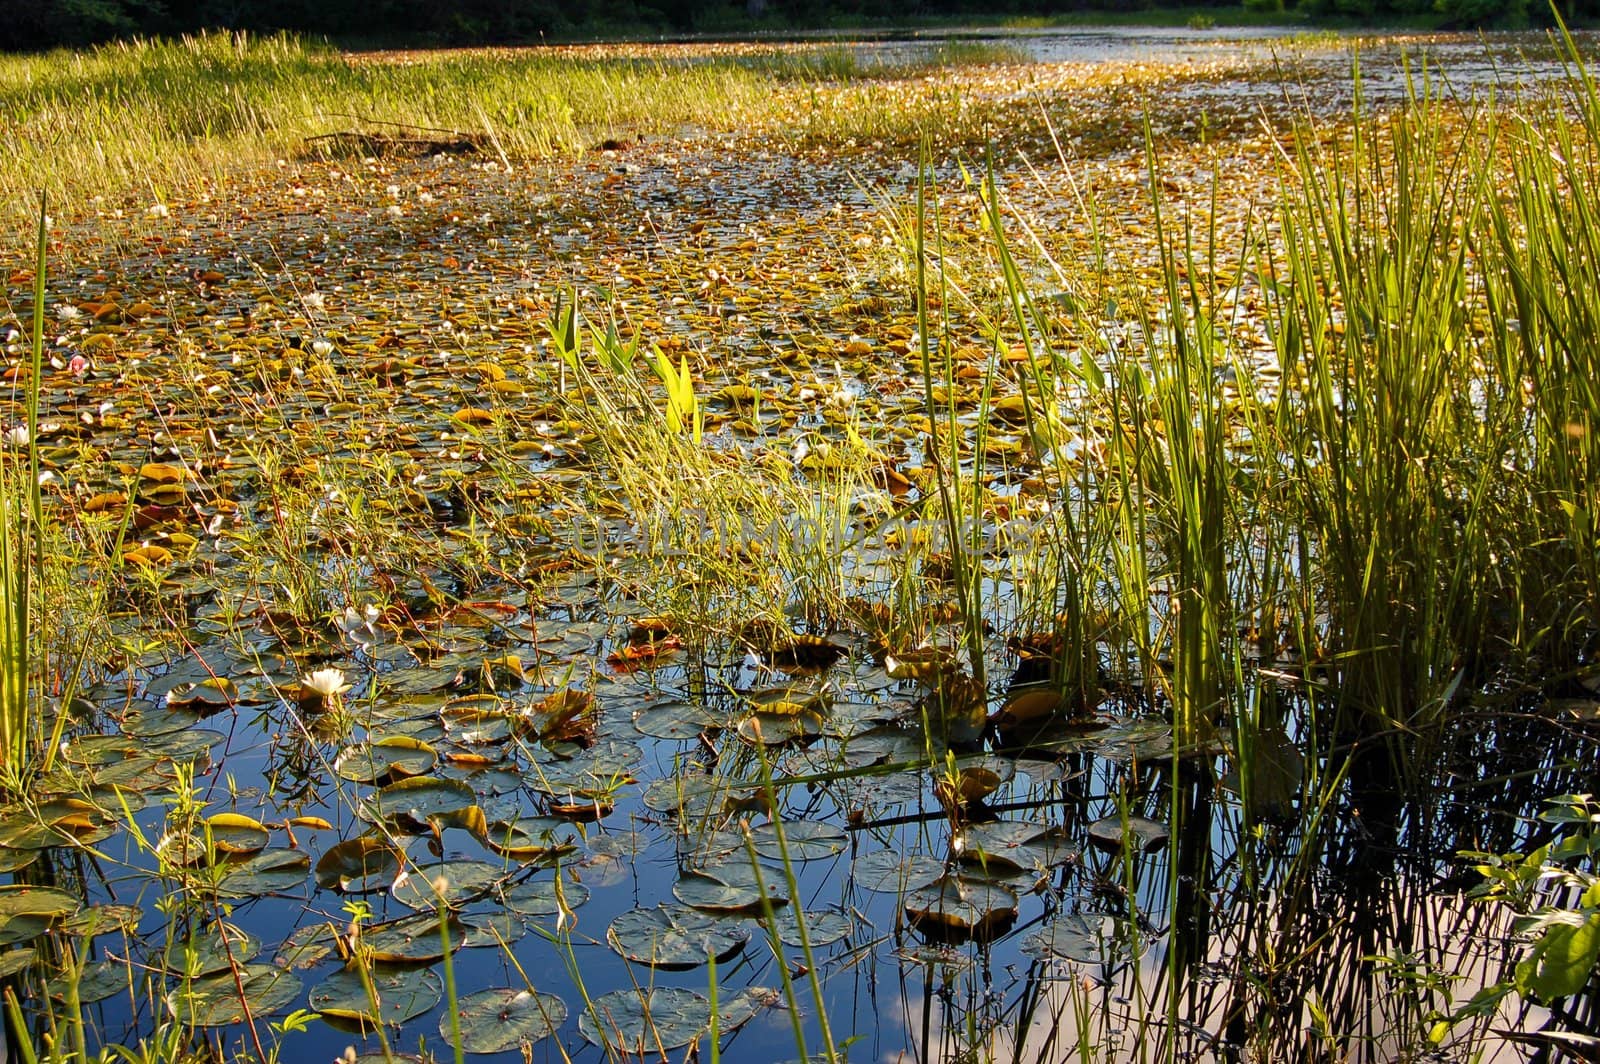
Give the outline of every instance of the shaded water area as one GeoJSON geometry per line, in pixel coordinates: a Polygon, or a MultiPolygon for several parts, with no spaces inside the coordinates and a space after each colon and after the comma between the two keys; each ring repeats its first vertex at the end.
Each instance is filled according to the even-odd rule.
{"type": "MultiPolygon", "coordinates": [[[[989,510],[984,568],[982,666],[955,650],[950,545],[903,515],[933,492],[907,258],[893,225],[917,193],[916,145],[710,135],[611,142],[574,161],[511,168],[482,158],[291,160],[156,211],[135,198],[72,225],[71,260],[50,278],[52,358],[41,438],[70,539],[108,543],[129,514],[120,569],[79,568],[64,607],[103,627],[59,776],[0,818],[0,863],[34,891],[0,931],[25,1012],[38,1018],[52,986],[38,977],[82,945],[90,1045],[149,1039],[169,1016],[234,1053],[273,1045],[270,1023],[299,1008],[322,1014],[281,1035],[284,1052],[312,1060],[384,1049],[360,1024],[375,993],[393,1051],[449,1053],[454,1021],[469,1052],[541,1060],[682,1059],[717,1011],[725,1060],[790,1060],[832,1042],[854,1060],[1461,1059],[1471,1035],[1494,1061],[1535,1053],[1503,1032],[1595,1031],[1593,996],[1569,998],[1557,1014],[1510,999],[1430,1047],[1426,1032],[1517,958],[1509,912],[1466,897],[1480,878],[1461,851],[1526,852],[1552,839],[1545,801],[1597,789],[1593,657],[1544,686],[1467,665],[1440,723],[1411,733],[1320,732],[1338,702],[1338,666],[1264,638],[1236,673],[1259,728],[1242,772],[1238,737],[1211,726],[1177,749],[1163,688],[1121,644],[1093,641],[1092,691],[1080,702],[1062,691],[1061,602],[1028,567],[1026,431],[1002,422],[974,467],[1005,505],[989,510]],[[575,414],[576,370],[554,350],[574,294],[592,321],[691,361],[713,455],[828,485],[828,449],[863,434],[888,457],[833,510],[754,512],[733,531],[708,512],[653,513],[612,480],[594,427],[575,414]],[[773,554],[796,560],[772,602],[722,597],[704,566],[759,569],[773,554]],[[372,986],[342,961],[358,906],[372,986]]],[[[1033,64],[963,73],[1019,215],[1086,247],[1067,176],[1136,228],[1148,196],[1142,125],[1171,152],[1161,187],[1192,208],[1215,183],[1259,184],[1275,136],[1309,99],[1332,121],[1351,94],[1345,50],[1297,52],[1287,95],[1260,40],[1097,32],[1022,37],[1033,64]]],[[[934,158],[952,244],[977,238],[961,166],[982,172],[982,142],[934,158]]],[[[1497,71],[1476,43],[1433,42],[1444,73],[1477,88],[1497,71]]],[[[1397,46],[1374,46],[1363,61],[1369,97],[1393,103],[1405,80],[1397,46]]],[[[8,297],[20,327],[27,281],[14,275],[8,297]]]]}

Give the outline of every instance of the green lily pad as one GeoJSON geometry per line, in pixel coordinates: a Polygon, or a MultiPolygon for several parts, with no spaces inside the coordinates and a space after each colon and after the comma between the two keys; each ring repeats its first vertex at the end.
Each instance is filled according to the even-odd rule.
{"type": "Polygon", "coordinates": [[[1098,964],[1105,960],[1108,920],[1105,916],[1078,914],[1058,914],[1046,928],[1025,937],[1020,945],[1021,953],[1039,960],[1060,959],[1085,964],[1098,964]]]}
{"type": "Polygon", "coordinates": [[[256,897],[276,893],[290,893],[305,887],[311,868],[310,856],[298,850],[271,850],[251,855],[238,862],[230,862],[217,884],[216,891],[222,897],[237,898],[256,897]]]}
{"type": "Polygon", "coordinates": [[[391,735],[379,739],[358,743],[342,751],[334,761],[335,773],[349,782],[370,784],[422,776],[432,770],[437,761],[437,753],[431,745],[419,739],[406,735],[391,735]]]}
{"type": "Polygon", "coordinates": [[[527,933],[527,926],[521,915],[506,909],[466,912],[459,916],[463,932],[462,948],[496,947],[514,944],[527,933]]]}
{"type": "Polygon", "coordinates": [[[612,921],[606,937],[612,949],[629,961],[665,970],[688,970],[706,963],[709,956],[721,963],[738,954],[748,942],[750,932],[738,924],[710,916],[683,905],[663,905],[652,908],[639,908],[623,913],[612,921]]]}
{"type": "MultiPolygon", "coordinates": [[[[138,981],[138,972],[131,970],[127,962],[110,959],[88,964],[77,977],[75,989],[80,1004],[91,1004],[106,1000],[116,995],[129,993],[131,980],[138,981]]],[[[47,991],[53,999],[65,1001],[68,989],[68,975],[62,975],[48,981],[47,991]]]]}
{"type": "Polygon", "coordinates": [[[429,825],[476,806],[476,797],[471,787],[462,782],[423,776],[404,780],[382,788],[363,803],[362,815],[414,834],[429,832],[429,825]]]}
{"type": "Polygon", "coordinates": [[[526,917],[555,915],[565,910],[574,910],[582,906],[590,897],[590,890],[584,884],[557,878],[530,880],[503,889],[501,893],[502,904],[510,911],[526,917]]]}
{"type": "Polygon", "coordinates": [[[701,733],[724,726],[724,719],[703,706],[688,702],[672,701],[654,705],[635,713],[632,725],[643,735],[659,739],[684,741],[696,739],[701,733]]]}
{"type": "Polygon", "coordinates": [[[992,941],[1011,927],[1018,915],[1018,899],[1014,892],[998,884],[957,875],[945,875],[933,883],[918,888],[905,895],[904,906],[908,920],[929,939],[943,942],[992,941]]]}
{"type": "Polygon", "coordinates": [[[315,878],[319,887],[351,894],[369,893],[390,888],[401,871],[401,852],[380,835],[362,835],[338,843],[323,853],[315,865],[315,878]]]}
{"type": "Polygon", "coordinates": [[[1091,843],[1103,851],[1114,854],[1122,852],[1125,843],[1131,843],[1137,852],[1150,852],[1165,846],[1170,837],[1168,829],[1162,824],[1142,817],[1130,816],[1125,821],[1119,816],[1110,816],[1094,822],[1088,827],[1088,838],[1091,843]]]}
{"type": "Polygon", "coordinates": [[[78,910],[81,904],[78,898],[67,891],[52,887],[24,885],[0,886],[0,923],[22,916],[35,916],[51,918],[63,917],[78,910]]]}
{"type": "MultiPolygon", "coordinates": [[[[439,960],[444,956],[444,946],[438,914],[431,912],[422,912],[408,917],[369,926],[363,930],[362,941],[371,951],[374,960],[387,963],[423,964],[439,960]]],[[[461,945],[462,937],[457,918],[452,914],[447,917],[452,952],[461,945]]]]}
{"type": "MultiPolygon", "coordinates": [[[[492,1054],[529,1046],[554,1033],[565,1023],[568,1012],[563,1001],[554,995],[527,990],[491,989],[472,994],[459,1001],[460,1044],[466,1052],[492,1054]]],[[[451,1038],[450,1019],[446,1016],[440,1020],[441,1036],[447,1039],[451,1038]]]]}
{"type": "MultiPolygon", "coordinates": [[[[813,821],[789,821],[781,824],[785,844],[790,860],[805,861],[827,858],[842,852],[848,845],[846,833],[837,827],[813,821]]],[[[780,860],[782,855],[777,836],[779,825],[769,823],[758,826],[751,831],[752,840],[757,853],[772,860],[780,860]]]]}
{"type": "Polygon", "coordinates": [[[851,880],[854,885],[870,891],[901,894],[936,881],[945,871],[944,864],[926,855],[916,854],[904,854],[883,850],[863,855],[855,859],[851,867],[851,880]]]}
{"type": "Polygon", "coordinates": [[[201,1027],[221,1027],[251,1019],[260,1020],[284,1008],[297,998],[301,990],[300,979],[291,973],[268,964],[250,964],[240,969],[196,980],[179,986],[168,995],[168,1007],[181,1022],[201,1027]]]}
{"type": "Polygon", "coordinates": [[[522,817],[515,820],[491,823],[483,840],[485,846],[496,854],[526,862],[574,852],[582,835],[569,821],[553,817],[522,817]]]}
{"type": "MultiPolygon", "coordinates": [[[[671,1050],[691,1044],[708,1031],[710,1022],[710,1003],[704,996],[683,988],[657,987],[613,991],[594,998],[592,1010],[585,1010],[578,1018],[579,1033],[590,1043],[609,1046],[627,1056],[650,1057],[662,1050],[671,1050]]],[[[737,1029],[770,1003],[772,994],[760,988],[752,988],[719,1002],[719,1029],[724,1032],[737,1029]]]]}
{"type": "Polygon", "coordinates": [[[502,868],[480,861],[451,861],[406,869],[396,879],[391,889],[392,898],[404,905],[415,910],[435,910],[441,903],[452,909],[458,909],[467,903],[488,893],[506,875],[502,868]]]}
{"type": "Polygon", "coordinates": [[[673,887],[674,896],[687,905],[710,912],[732,914],[759,914],[763,909],[763,885],[768,904],[774,907],[788,904],[781,871],[770,868],[761,869],[759,886],[756,871],[743,854],[736,854],[715,863],[685,873],[673,887]]]}
{"type": "Polygon", "coordinates": [[[258,938],[235,926],[223,924],[201,930],[190,936],[174,943],[165,953],[161,965],[174,976],[194,979],[216,974],[253,959],[260,953],[261,943],[258,938]]]}
{"type": "Polygon", "coordinates": [[[14,949],[0,955],[0,979],[9,978],[20,971],[27,971],[38,959],[38,953],[31,949],[14,949]]]}
{"type": "Polygon", "coordinates": [[[376,997],[376,1004],[369,996],[358,971],[346,967],[326,978],[309,993],[308,1007],[324,1015],[371,1026],[379,1022],[390,1025],[398,1025],[426,1013],[437,1005],[443,996],[442,978],[429,968],[394,971],[374,970],[368,974],[376,997]]]}
{"type": "Polygon", "coordinates": [[[274,957],[274,964],[289,970],[302,970],[314,967],[334,954],[339,947],[338,932],[329,922],[304,925],[297,929],[280,944],[274,957]]]}
{"type": "Polygon", "coordinates": [[[833,910],[808,910],[801,914],[796,907],[791,906],[775,911],[771,919],[781,942],[793,948],[801,948],[802,944],[797,917],[804,920],[806,939],[812,948],[821,948],[845,939],[854,928],[853,922],[843,913],[833,910]]]}

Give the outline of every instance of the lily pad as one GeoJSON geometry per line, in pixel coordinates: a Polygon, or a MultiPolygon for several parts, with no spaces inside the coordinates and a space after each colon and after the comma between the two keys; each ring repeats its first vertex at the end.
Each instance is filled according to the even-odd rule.
{"type": "Polygon", "coordinates": [[[1021,942],[1021,953],[1039,960],[1059,959],[1086,964],[1102,963],[1105,958],[1108,920],[1105,916],[1078,914],[1058,914],[1045,929],[1026,936],[1021,942]]]}
{"type": "Polygon", "coordinates": [[[389,1025],[398,1025],[423,1014],[435,1007],[442,998],[442,978],[429,968],[392,971],[375,970],[369,973],[376,999],[376,1005],[368,994],[359,972],[347,967],[331,975],[310,991],[308,1004],[311,1009],[325,1015],[366,1025],[382,1022],[389,1025]]]}
{"type": "Polygon", "coordinates": [[[724,719],[703,706],[688,702],[672,701],[651,706],[634,714],[633,725],[643,735],[666,740],[693,740],[702,733],[722,727],[725,723],[724,719]]]}
{"type": "MultiPolygon", "coordinates": [[[[492,1054],[529,1046],[554,1033],[565,1023],[568,1013],[566,1006],[560,998],[546,993],[505,988],[481,991],[467,996],[459,1001],[460,1044],[466,1052],[492,1054]]],[[[451,1038],[450,1019],[446,1016],[440,1019],[441,1036],[447,1039],[451,1038]]]]}
{"type": "Polygon", "coordinates": [[[220,896],[232,898],[256,897],[274,893],[290,893],[305,887],[311,868],[310,855],[294,850],[271,850],[251,855],[236,863],[230,862],[217,884],[217,892],[220,896]]]}
{"type": "MultiPolygon", "coordinates": [[[[594,1008],[579,1015],[579,1033],[592,1044],[607,1044],[625,1055],[647,1059],[662,1050],[676,1049],[691,1044],[708,1031],[710,1023],[710,1002],[702,995],[682,988],[658,987],[612,991],[594,999],[594,1008]]],[[[750,987],[719,999],[719,1030],[725,1033],[735,1030],[778,1001],[778,995],[765,987],[750,987]]]]}
{"type": "Polygon", "coordinates": [[[316,881],[320,887],[351,894],[369,893],[389,888],[400,873],[401,853],[386,838],[376,835],[363,835],[340,842],[324,852],[317,862],[315,872],[316,881]]]}
{"type": "Polygon", "coordinates": [[[270,834],[262,824],[253,818],[238,813],[224,812],[208,817],[205,823],[209,837],[216,852],[220,854],[251,854],[264,849],[270,841],[270,834]]]}
{"type": "Polygon", "coordinates": [[[897,853],[893,851],[884,850],[862,855],[852,863],[851,881],[854,885],[870,891],[901,894],[927,885],[937,880],[945,871],[944,864],[926,855],[897,853]]]}
{"type": "Polygon", "coordinates": [[[908,920],[930,940],[945,942],[977,941],[990,942],[1010,928],[1018,916],[1018,899],[1015,893],[999,884],[958,875],[946,875],[932,883],[914,890],[905,896],[904,907],[908,920]]]}
{"type": "Polygon", "coordinates": [[[629,961],[665,970],[688,970],[706,963],[709,956],[721,963],[738,954],[749,940],[749,932],[737,923],[713,917],[683,905],[663,905],[653,908],[638,908],[619,915],[608,928],[607,941],[614,950],[629,961]]]}
{"type": "MultiPolygon", "coordinates": [[[[362,931],[362,942],[371,952],[374,960],[385,963],[404,964],[432,963],[444,957],[444,945],[438,914],[431,912],[422,912],[408,917],[369,926],[362,931]]],[[[451,950],[459,948],[463,936],[455,916],[447,915],[451,950]]]]}
{"type": "Polygon", "coordinates": [[[804,920],[806,940],[812,948],[821,948],[845,939],[854,929],[854,924],[848,916],[835,910],[806,910],[803,914],[795,907],[791,906],[774,912],[772,920],[782,943],[793,948],[801,948],[802,944],[797,917],[804,920]]]}
{"type": "Polygon", "coordinates": [[[480,861],[450,861],[407,869],[395,881],[390,892],[395,900],[415,910],[435,910],[441,904],[456,910],[467,903],[488,893],[505,874],[502,868],[480,861]]]}
{"type": "Polygon", "coordinates": [[[556,915],[564,910],[575,910],[589,900],[590,890],[582,883],[557,878],[530,880],[503,889],[500,896],[502,903],[509,911],[528,917],[556,915]]]}
{"type": "Polygon", "coordinates": [[[422,776],[432,770],[437,760],[437,753],[430,744],[408,735],[393,735],[356,744],[341,752],[335,760],[334,769],[337,775],[350,782],[372,784],[422,776]]]}
{"type": "Polygon", "coordinates": [[[429,825],[474,807],[477,799],[471,787],[461,782],[423,776],[400,781],[381,788],[363,804],[363,815],[388,824],[399,830],[420,834],[429,832],[429,825]]]}
{"type": "Polygon", "coordinates": [[[777,825],[770,823],[761,825],[751,830],[752,840],[757,853],[764,857],[775,860],[781,859],[783,851],[779,844],[777,834],[781,827],[784,845],[791,860],[806,861],[831,857],[843,851],[849,843],[844,831],[834,826],[813,821],[789,821],[777,825]]]}
{"type": "Polygon", "coordinates": [[[1089,826],[1087,837],[1091,844],[1106,852],[1114,854],[1122,852],[1124,845],[1131,843],[1137,852],[1150,852],[1161,848],[1168,842],[1170,835],[1167,828],[1159,823],[1142,817],[1132,816],[1125,819],[1119,816],[1110,816],[1096,821],[1089,826]]]}
{"type": "Polygon", "coordinates": [[[553,817],[523,817],[513,821],[490,824],[483,840],[485,846],[497,854],[522,861],[532,861],[567,854],[576,850],[581,834],[569,821],[553,817]]]}
{"type": "Polygon", "coordinates": [[[685,904],[708,912],[734,914],[758,914],[763,911],[763,892],[768,905],[776,907],[788,904],[781,871],[770,868],[761,868],[759,884],[756,870],[743,854],[736,854],[715,863],[685,873],[673,887],[673,895],[685,904]]]}
{"type": "Polygon", "coordinates": [[[168,1007],[181,1022],[201,1027],[221,1027],[251,1019],[260,1020],[288,1006],[301,992],[301,981],[293,974],[269,964],[249,964],[239,969],[195,980],[179,986],[168,995],[168,1007]]]}

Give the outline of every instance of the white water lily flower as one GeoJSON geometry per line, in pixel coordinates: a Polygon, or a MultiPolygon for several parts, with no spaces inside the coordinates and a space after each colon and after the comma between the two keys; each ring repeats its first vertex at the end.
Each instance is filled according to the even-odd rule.
{"type": "Polygon", "coordinates": [[[306,691],[321,696],[324,700],[331,699],[350,689],[351,684],[347,682],[345,675],[339,668],[324,668],[301,678],[300,685],[306,691]]]}

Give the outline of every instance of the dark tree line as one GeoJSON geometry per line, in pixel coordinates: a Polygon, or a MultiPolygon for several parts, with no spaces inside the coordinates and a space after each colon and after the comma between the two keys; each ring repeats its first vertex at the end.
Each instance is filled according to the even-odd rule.
{"type": "MultiPolygon", "coordinates": [[[[80,46],[128,36],[176,35],[206,29],[297,32],[328,37],[344,43],[401,44],[517,43],[582,33],[728,31],[788,25],[823,25],[834,19],[881,20],[928,15],[1052,14],[1075,10],[1122,11],[1175,6],[1233,6],[1239,0],[793,0],[0,0],[0,49],[36,51],[58,46],[80,46]]],[[[1546,0],[1241,0],[1246,8],[1279,12],[1288,4],[1318,15],[1381,19],[1385,16],[1431,14],[1464,26],[1546,15],[1546,0]]],[[[1600,16],[1600,0],[1560,0],[1564,14],[1579,19],[1600,16]]]]}

